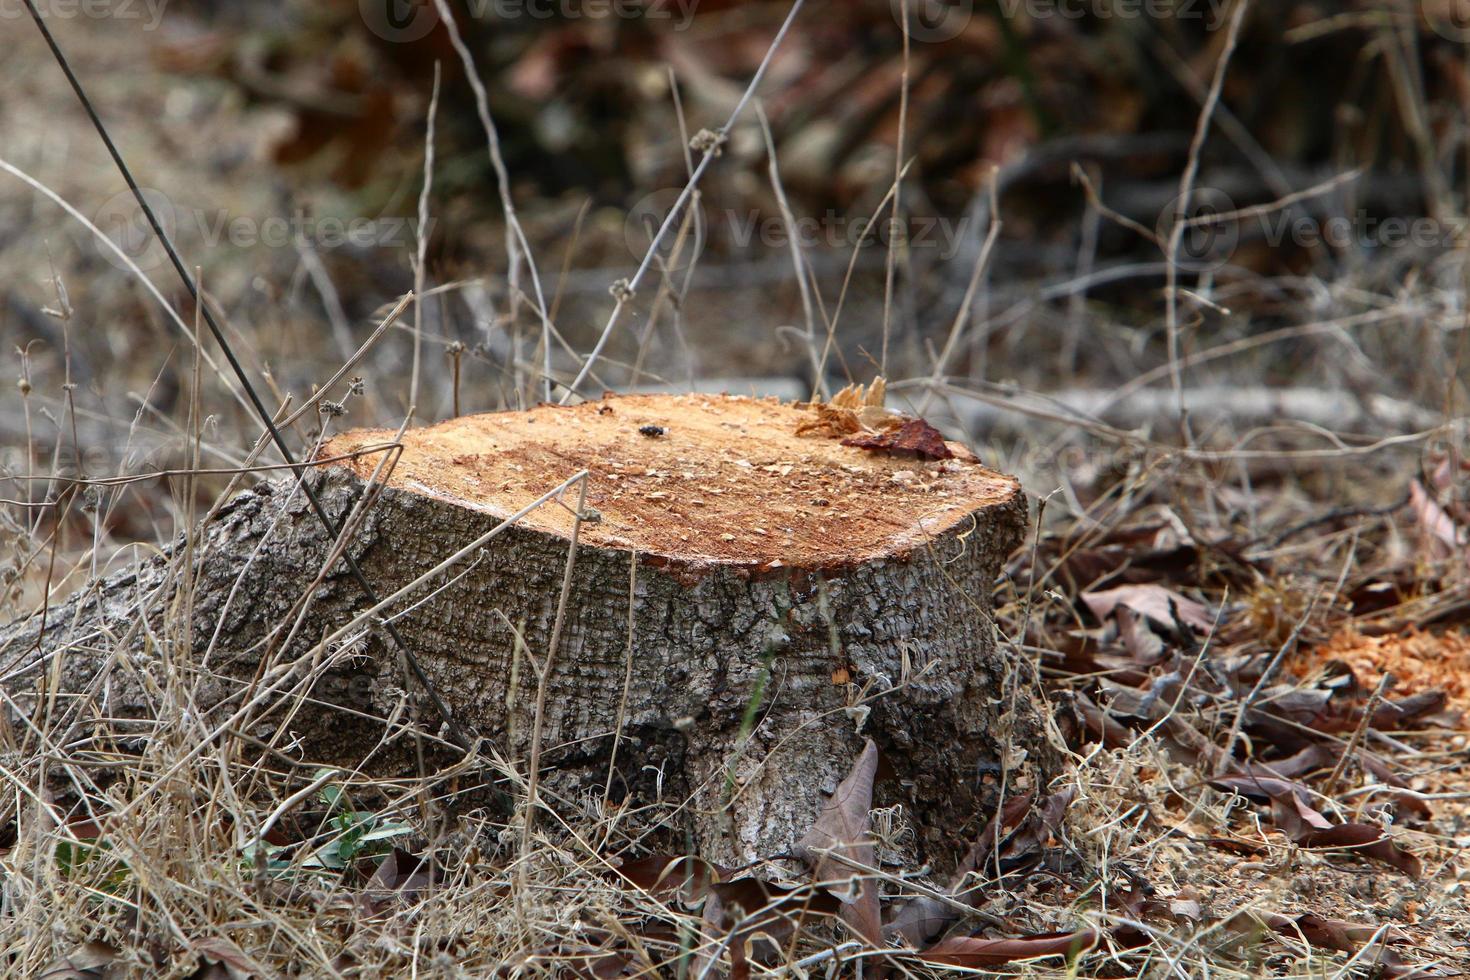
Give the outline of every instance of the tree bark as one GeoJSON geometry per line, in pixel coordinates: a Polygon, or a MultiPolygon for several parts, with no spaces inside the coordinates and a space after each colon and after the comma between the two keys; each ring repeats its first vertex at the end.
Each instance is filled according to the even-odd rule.
{"type": "MultiPolygon", "coordinates": [[[[348,515],[342,541],[382,598],[399,591],[580,470],[587,469],[588,510],[578,521],[574,487],[375,615],[292,480],[270,480],[238,495],[184,542],[40,615],[0,629],[0,683],[21,709],[83,752],[93,737],[141,739],[176,721],[181,684],[203,733],[210,724],[305,759],[387,773],[411,767],[424,747],[411,722],[422,724],[432,759],[445,730],[383,631],[381,617],[391,617],[455,720],[524,774],[538,720],[546,785],[563,801],[610,791],[614,801],[682,807],[703,856],[736,863],[790,851],[871,736],[895,775],[878,787],[877,805],[904,804],[915,827],[915,856],[938,861],[1001,792],[1020,792],[1057,771],[1031,666],[998,646],[989,596],[1003,558],[1020,542],[1027,519],[1020,488],[951,444],[953,460],[865,451],[833,437],[832,413],[742,398],[633,396],[568,408],[474,417],[410,432],[384,481],[370,482],[393,432],[347,433],[326,446],[322,462],[308,477],[330,515],[348,515]],[[559,642],[551,652],[565,576],[568,586],[559,642]],[[580,539],[568,572],[572,527],[580,539]]],[[[898,431],[892,421],[858,435],[898,431]]]]}

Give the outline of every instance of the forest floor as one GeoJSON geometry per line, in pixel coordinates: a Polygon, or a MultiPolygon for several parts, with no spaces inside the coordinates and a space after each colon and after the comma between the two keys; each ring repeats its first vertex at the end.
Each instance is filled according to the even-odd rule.
{"type": "MultiPolygon", "coordinates": [[[[1065,780],[1011,800],[978,840],[955,841],[956,879],[884,861],[907,831],[901,811],[862,815],[877,842],[887,949],[855,940],[837,900],[785,862],[722,870],[639,848],[659,809],[626,812],[605,800],[541,801],[534,847],[521,848],[516,824],[439,807],[442,780],[384,779],[199,748],[185,681],[163,687],[151,739],[58,743],[46,717],[0,725],[0,963],[13,976],[464,976],[947,975],[982,970],[1014,976],[1433,977],[1470,971],[1470,591],[1464,254],[1416,253],[1322,272],[1191,276],[1171,315],[1186,322],[1184,357],[1175,356],[1157,281],[1117,304],[1087,297],[1074,267],[987,285],[985,318],[964,315],[987,250],[912,272],[913,293],[889,298],[881,249],[852,264],[835,248],[811,258],[810,283],[826,303],[849,288],[842,371],[867,377],[886,366],[892,404],[966,437],[990,466],[1020,475],[1035,501],[1034,538],[1011,559],[995,593],[999,634],[1045,685],[1071,765],[1065,780]],[[888,355],[890,305],[905,309],[888,355]]],[[[6,26],[0,84],[0,334],[20,383],[0,397],[0,532],[10,549],[0,621],[24,616],[181,535],[249,463],[259,431],[217,360],[195,362],[192,305],[146,242],[118,261],[52,195],[126,242],[139,216],[40,41],[18,20],[6,26]]],[[[288,431],[303,448],[331,430],[535,404],[545,382],[534,317],[504,318],[502,228],[488,218],[455,225],[455,251],[428,271],[430,298],[378,336],[385,309],[415,285],[412,229],[383,217],[413,214],[422,143],[383,139],[372,242],[362,248],[318,249],[323,221],[357,215],[364,199],[323,172],[283,172],[272,157],[305,110],[245,94],[235,78],[188,74],[217,38],[178,27],[141,58],[136,35],[78,19],[63,37],[125,154],[163,198],[248,369],[278,401],[307,399],[367,342],[328,414],[310,413],[288,431]],[[313,232],[273,239],[269,218],[287,218],[307,199],[313,232]]],[[[610,347],[598,380],[612,388],[691,385],[807,398],[822,340],[783,248],[750,259],[710,250],[689,282],[670,274],[610,347]]],[[[564,381],[599,334],[611,283],[635,268],[621,211],[529,192],[521,210],[544,277],[562,299],[555,376],[564,381]]],[[[461,186],[433,204],[438,221],[485,204],[461,186]]],[[[445,155],[447,171],[484,152],[445,155]]],[[[1028,244],[1000,237],[996,254],[1028,244]]]]}

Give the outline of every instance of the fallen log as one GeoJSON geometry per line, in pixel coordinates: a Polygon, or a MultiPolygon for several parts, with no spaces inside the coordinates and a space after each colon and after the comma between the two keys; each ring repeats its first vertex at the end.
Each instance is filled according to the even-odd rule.
{"type": "Polygon", "coordinates": [[[539,738],[541,768],[562,799],[589,793],[642,804],[683,802],[701,854],[736,862],[789,851],[871,736],[897,776],[879,787],[877,803],[906,805],[923,855],[974,826],[1001,791],[1023,791],[1056,771],[1030,666],[998,645],[989,597],[1003,558],[1020,543],[1027,519],[1020,487],[917,421],[735,397],[645,395],[463,418],[403,433],[355,430],[325,443],[308,478],[344,531],[327,535],[290,479],[268,480],[234,497],[186,541],[40,615],[0,629],[0,683],[21,710],[73,752],[159,735],[159,724],[195,724],[201,739],[227,737],[313,761],[382,771],[405,767],[443,741],[445,728],[381,626],[391,617],[456,723],[523,773],[539,738]],[[372,609],[345,571],[338,548],[352,553],[384,601],[372,609]]]}

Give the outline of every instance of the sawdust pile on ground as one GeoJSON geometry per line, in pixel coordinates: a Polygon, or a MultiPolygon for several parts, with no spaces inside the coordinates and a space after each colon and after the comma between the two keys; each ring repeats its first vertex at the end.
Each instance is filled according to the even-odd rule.
{"type": "Polygon", "coordinates": [[[1332,659],[1345,661],[1370,688],[1386,673],[1392,673],[1396,682],[1391,689],[1399,696],[1439,688],[1446,692],[1450,707],[1470,712],[1470,635],[1460,631],[1433,632],[1416,630],[1401,634],[1370,636],[1344,629],[1321,645],[1299,655],[1292,667],[1297,676],[1305,676],[1332,659]]]}

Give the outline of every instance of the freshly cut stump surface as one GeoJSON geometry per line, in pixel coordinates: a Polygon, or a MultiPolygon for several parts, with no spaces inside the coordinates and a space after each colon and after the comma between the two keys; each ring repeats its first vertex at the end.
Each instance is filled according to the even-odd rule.
{"type": "MultiPolygon", "coordinates": [[[[622,396],[582,404],[467,417],[404,433],[395,459],[392,430],[350,431],[325,444],[310,477],[329,513],[350,517],[346,546],[381,596],[392,595],[583,469],[590,474],[560,640],[547,672],[541,731],[543,786],[561,803],[602,796],[610,774],[613,804],[666,806],[708,859],[736,863],[791,851],[871,737],[893,773],[876,788],[876,805],[904,804],[915,859],[951,865],[1001,792],[1022,793],[1057,771],[1030,667],[997,645],[990,598],[1003,558],[1022,541],[1027,512],[1018,482],[984,467],[962,446],[931,441],[925,453],[892,454],[843,443],[893,432],[893,424],[854,412],[725,396],[622,396]]],[[[526,772],[536,720],[539,671],[548,661],[579,497],[575,486],[374,617],[302,496],[287,478],[239,494],[197,535],[192,658],[172,652],[168,676],[198,668],[206,679],[194,702],[222,713],[255,699],[237,726],[251,740],[316,761],[410,771],[418,762],[414,720],[442,737],[433,708],[377,624],[389,615],[460,724],[526,772]],[[262,698],[264,687],[293,697],[262,698]]],[[[160,683],[139,681],[150,665],[98,681],[117,661],[98,638],[136,635],[141,613],[164,636],[174,591],[165,585],[189,551],[175,550],[50,612],[44,636],[35,618],[0,630],[0,650],[26,649],[37,666],[66,644],[58,685],[75,700],[107,691],[106,709],[76,716],[135,717],[145,733],[160,683]]],[[[40,671],[16,670],[7,683],[24,705],[40,671]]]]}
{"type": "MultiPolygon", "coordinates": [[[[544,405],[526,412],[483,414],[405,432],[402,456],[386,481],[391,486],[504,518],[516,513],[583,468],[591,472],[587,503],[600,513],[601,521],[581,527],[583,543],[636,552],[662,563],[696,569],[715,564],[770,571],[784,567],[825,572],[910,553],[968,520],[977,510],[1013,504],[1019,497],[1018,482],[981,466],[969,451],[953,444],[954,460],[928,461],[862,451],[833,438],[796,434],[812,418],[807,409],[774,401],[715,396],[634,395],[566,407],[544,405]]],[[[394,441],[393,430],[367,430],[340,435],[325,446],[324,457],[344,455],[394,441]]],[[[576,516],[570,507],[542,507],[520,522],[523,527],[568,537],[576,516]]],[[[369,454],[346,464],[360,477],[369,478],[379,459],[369,454]]]]}

